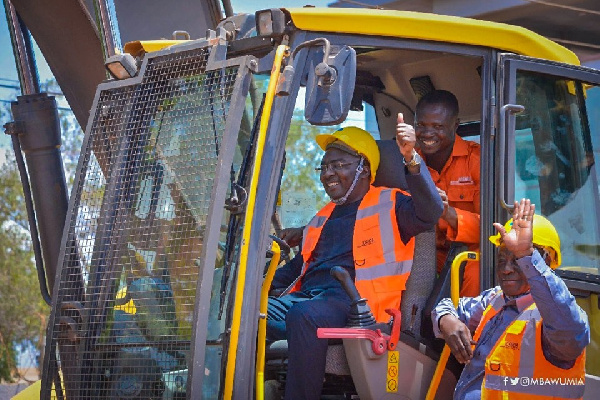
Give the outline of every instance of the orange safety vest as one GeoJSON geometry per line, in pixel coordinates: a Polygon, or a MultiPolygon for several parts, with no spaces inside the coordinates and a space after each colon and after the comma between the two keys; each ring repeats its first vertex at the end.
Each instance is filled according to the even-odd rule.
{"type": "MultiPolygon", "coordinates": [[[[542,318],[530,294],[524,299],[526,307],[508,327],[496,343],[486,359],[485,366],[485,375],[481,390],[481,399],[544,399],[559,398],[578,399],[582,398],[584,392],[585,372],[585,349],[577,359],[572,367],[568,369],[563,369],[553,365],[545,358],[542,348],[542,318]]],[[[500,311],[505,304],[503,292],[499,291],[485,310],[473,337],[473,341],[478,341],[484,326],[500,311]]]]}
{"type": "MultiPolygon", "coordinates": [[[[386,308],[399,309],[402,293],[411,270],[414,251],[414,237],[406,245],[402,242],[396,220],[395,203],[397,192],[408,194],[398,189],[371,186],[369,190],[362,200],[357,211],[356,220],[353,235],[353,256],[356,274],[355,283],[361,297],[366,298],[375,318],[379,322],[387,322],[390,316],[384,312],[386,308]]],[[[300,281],[312,261],[312,253],[320,237],[323,227],[333,211],[335,204],[330,202],[316,214],[305,228],[303,235],[302,254],[304,262],[300,277],[296,281],[292,291],[298,290],[300,286],[300,281]]]]}

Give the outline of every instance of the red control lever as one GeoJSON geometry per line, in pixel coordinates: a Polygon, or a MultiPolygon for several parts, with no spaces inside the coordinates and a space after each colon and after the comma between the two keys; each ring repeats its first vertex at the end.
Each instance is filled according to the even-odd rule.
{"type": "Polygon", "coordinates": [[[387,348],[391,351],[395,349],[399,341],[401,328],[401,314],[400,310],[394,309],[385,309],[386,313],[393,317],[393,321],[391,334],[388,340],[388,344],[387,348]]]}
{"type": "Polygon", "coordinates": [[[359,328],[317,328],[317,336],[320,338],[325,338],[330,339],[330,338],[353,339],[370,339],[373,352],[377,355],[383,354],[388,349],[388,336],[381,333],[380,329],[374,330],[359,328]]]}

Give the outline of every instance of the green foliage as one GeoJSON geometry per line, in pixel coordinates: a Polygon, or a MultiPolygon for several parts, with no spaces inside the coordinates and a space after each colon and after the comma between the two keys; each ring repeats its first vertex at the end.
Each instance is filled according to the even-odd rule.
{"type": "Polygon", "coordinates": [[[16,345],[27,340],[31,341],[35,347],[41,350],[46,317],[50,310],[44,303],[40,296],[36,270],[32,252],[22,189],[16,168],[10,159],[0,170],[0,194],[2,198],[0,205],[0,290],[2,297],[0,304],[0,370],[0,378],[9,381],[16,376],[16,345]]]}
{"type": "Polygon", "coordinates": [[[2,342],[0,342],[0,381],[13,382],[15,377],[14,373],[16,364],[16,355],[13,346],[7,346],[2,342]]]}
{"type": "Polygon", "coordinates": [[[319,180],[319,174],[314,170],[320,163],[324,153],[318,146],[315,141],[316,134],[329,133],[333,130],[331,127],[322,127],[310,125],[305,121],[302,109],[295,109],[288,135],[286,146],[286,163],[281,185],[281,192],[298,193],[303,193],[313,195],[316,200],[316,205],[315,212],[327,203],[329,200],[319,180]]]}

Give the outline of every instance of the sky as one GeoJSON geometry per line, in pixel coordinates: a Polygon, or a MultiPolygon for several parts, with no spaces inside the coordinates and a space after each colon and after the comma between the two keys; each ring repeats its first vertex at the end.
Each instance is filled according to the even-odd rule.
{"type": "MultiPolygon", "coordinates": [[[[4,2],[0,2],[0,103],[7,103],[14,99],[15,88],[19,87],[18,77],[11,41],[9,34],[4,6],[4,2]]],[[[9,122],[10,116],[0,116],[0,166],[6,159],[5,150],[11,143],[9,136],[5,135],[3,125],[7,122],[9,122]]],[[[46,81],[52,77],[52,73],[47,65],[44,61],[41,53],[36,47],[35,55],[41,82],[46,81]]]]}
{"type": "Polygon", "coordinates": [[[1,14],[0,21],[0,78],[17,79],[17,76],[14,65],[14,59],[12,54],[10,38],[8,34],[7,23],[5,15],[3,2],[0,2],[0,10],[1,14]]]}
{"type": "MultiPolygon", "coordinates": [[[[15,67],[14,57],[12,51],[11,43],[8,31],[6,18],[4,18],[4,2],[0,2],[0,102],[6,102],[14,90],[3,86],[11,86],[18,85],[18,78],[15,67]]],[[[2,165],[6,159],[6,149],[10,142],[10,138],[2,132],[0,132],[0,165],[2,165]]],[[[0,115],[0,130],[3,130],[3,126],[8,120],[0,115]]]]}

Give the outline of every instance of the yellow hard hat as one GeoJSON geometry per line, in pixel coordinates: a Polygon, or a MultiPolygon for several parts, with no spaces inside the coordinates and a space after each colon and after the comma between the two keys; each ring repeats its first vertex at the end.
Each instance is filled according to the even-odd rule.
{"type": "MultiPolygon", "coordinates": [[[[551,256],[551,261],[550,268],[555,269],[561,265],[562,259],[561,260],[560,239],[558,233],[554,226],[548,219],[541,215],[535,214],[533,220],[533,244],[543,247],[549,251],[551,256]]],[[[489,239],[495,246],[500,246],[501,242],[501,235],[498,233],[489,237],[489,239]]],[[[513,220],[512,218],[507,221],[504,227],[507,233],[512,229],[513,220]]]]}
{"type": "Polygon", "coordinates": [[[371,169],[371,184],[375,179],[376,174],[380,161],[380,153],[376,142],[369,132],[360,128],[351,126],[342,128],[331,134],[322,134],[316,136],[316,143],[325,151],[329,145],[335,141],[340,141],[366,158],[369,162],[371,169]]]}

